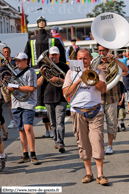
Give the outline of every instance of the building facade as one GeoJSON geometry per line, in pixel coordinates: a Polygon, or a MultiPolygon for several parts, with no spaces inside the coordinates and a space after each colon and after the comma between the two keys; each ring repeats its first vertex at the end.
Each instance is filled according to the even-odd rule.
{"type": "MultiPolygon", "coordinates": [[[[91,25],[93,21],[96,18],[83,18],[81,19],[67,20],[51,22],[47,22],[46,30],[50,33],[50,28],[53,26],[58,26],[60,30],[60,35],[64,43],[65,47],[70,46],[71,44],[71,39],[76,38],[77,42],[75,43],[80,46],[82,47],[80,48],[87,48],[92,50],[93,53],[97,48],[96,47],[96,43],[97,43],[94,39],[91,32],[91,25]]],[[[35,24],[28,24],[28,31],[30,35],[32,35],[38,30],[36,22],[35,24]]],[[[124,50],[128,47],[129,47],[129,43],[128,44],[125,48],[121,48],[124,50]]],[[[126,17],[126,19],[129,23],[129,17],[126,17]]]]}
{"type": "Polygon", "coordinates": [[[3,0],[0,0],[0,34],[9,33],[20,33],[21,31],[21,16],[20,11],[17,10],[11,6],[3,0]]]}

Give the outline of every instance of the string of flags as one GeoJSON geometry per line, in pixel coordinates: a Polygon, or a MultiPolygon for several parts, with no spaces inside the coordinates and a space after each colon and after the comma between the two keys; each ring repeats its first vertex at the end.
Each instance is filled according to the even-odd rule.
{"type": "Polygon", "coordinates": [[[37,1],[39,3],[40,3],[44,4],[46,1],[47,5],[49,3],[53,4],[54,2],[58,4],[60,1],[61,5],[63,3],[69,3],[69,2],[73,3],[77,2],[75,3],[81,3],[79,2],[86,3],[84,2],[89,3],[100,3],[110,1],[108,2],[118,1],[120,0],[16,0],[14,1],[19,1],[20,2],[21,1],[29,3],[31,2],[35,3],[37,1]]]}

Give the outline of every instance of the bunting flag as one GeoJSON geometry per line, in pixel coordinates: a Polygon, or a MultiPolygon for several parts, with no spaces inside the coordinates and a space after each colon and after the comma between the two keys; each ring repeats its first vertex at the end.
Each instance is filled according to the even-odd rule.
{"type": "MultiPolygon", "coordinates": [[[[86,0],[88,1],[84,0],[80,1],[81,0],[76,0],[76,2],[77,3],[83,2],[81,3],[83,4],[85,2],[90,3],[94,2],[92,3],[99,3],[103,1],[103,2],[107,2],[107,1],[111,2],[116,1],[120,1],[118,0],[86,0]]],[[[52,5],[54,2],[54,0],[46,0],[46,3],[49,4],[49,1],[52,5]]],[[[30,1],[30,0],[14,0],[16,1],[20,1],[24,2],[22,1],[26,2],[27,1],[28,4],[30,1]]],[[[37,1],[38,2],[42,2],[40,3],[44,4],[45,0],[40,0],[42,1],[38,0],[37,1]]],[[[73,4],[75,1],[75,0],[71,0],[71,4],[73,4]]],[[[60,0],[61,4],[64,3],[64,0],[60,0]]],[[[31,0],[34,4],[36,1],[37,0],[31,0]]],[[[69,0],[66,0],[65,3],[69,3],[69,0]]],[[[59,0],[55,0],[58,5],[59,0]]]]}
{"type": "Polygon", "coordinates": [[[24,19],[23,6],[23,0],[22,2],[22,7],[21,20],[21,33],[24,33],[24,19]]]}
{"type": "Polygon", "coordinates": [[[21,33],[27,33],[27,24],[26,17],[24,13],[23,6],[23,0],[22,2],[22,6],[21,19],[21,33]]]}
{"type": "Polygon", "coordinates": [[[79,1],[81,0],[77,0],[76,3],[76,4],[81,2],[79,1]]]}

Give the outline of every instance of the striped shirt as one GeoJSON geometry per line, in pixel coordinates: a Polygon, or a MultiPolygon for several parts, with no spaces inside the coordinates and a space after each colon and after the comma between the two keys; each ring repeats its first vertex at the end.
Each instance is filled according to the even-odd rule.
{"type": "MultiPolygon", "coordinates": [[[[110,104],[114,103],[119,102],[119,100],[121,93],[120,95],[119,81],[113,88],[102,94],[101,93],[102,104],[110,104]]],[[[107,66],[108,64],[108,62],[105,63],[101,62],[100,63],[98,66],[100,69],[100,66],[105,65],[107,66]]]]}
{"type": "Polygon", "coordinates": [[[119,84],[117,83],[114,87],[105,93],[103,94],[101,94],[102,104],[110,104],[114,103],[119,102],[120,94],[119,84]]]}

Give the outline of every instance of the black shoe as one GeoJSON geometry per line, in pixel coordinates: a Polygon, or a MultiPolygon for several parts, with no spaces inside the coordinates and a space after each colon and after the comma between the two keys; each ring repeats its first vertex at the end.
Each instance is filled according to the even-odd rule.
{"type": "Polygon", "coordinates": [[[3,134],[2,141],[6,141],[8,138],[8,132],[7,132],[3,134]]]}
{"type": "Polygon", "coordinates": [[[4,169],[6,164],[7,157],[7,154],[5,154],[5,158],[0,158],[0,171],[1,173],[4,169]]]}
{"type": "Polygon", "coordinates": [[[117,130],[119,133],[120,131],[120,129],[118,125],[117,130]]]}
{"type": "Polygon", "coordinates": [[[121,123],[121,131],[125,131],[126,129],[124,123],[121,123]]]}
{"type": "Polygon", "coordinates": [[[63,145],[62,145],[58,147],[59,152],[64,153],[65,151],[65,149],[63,145]]]}

